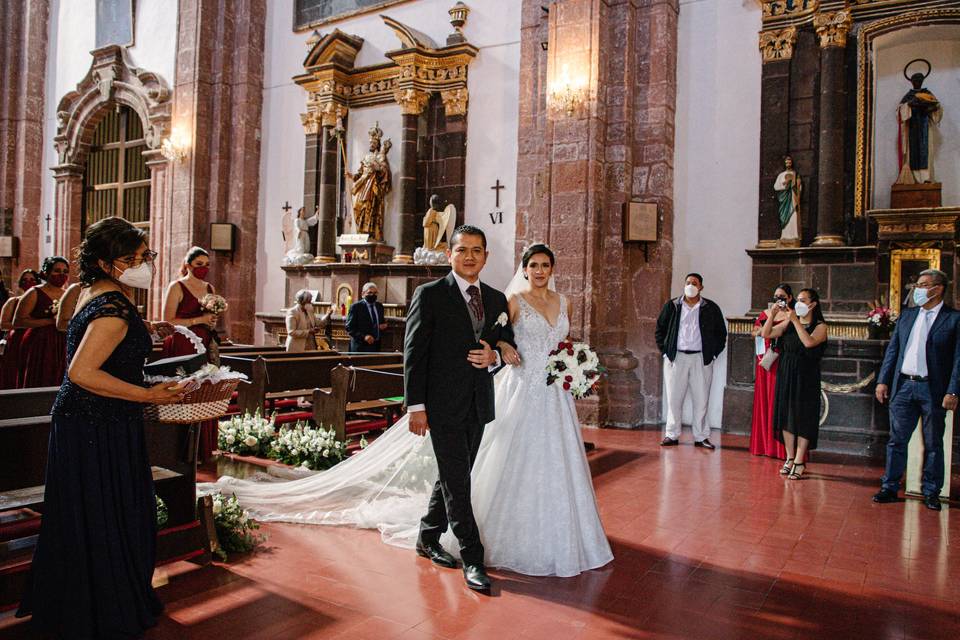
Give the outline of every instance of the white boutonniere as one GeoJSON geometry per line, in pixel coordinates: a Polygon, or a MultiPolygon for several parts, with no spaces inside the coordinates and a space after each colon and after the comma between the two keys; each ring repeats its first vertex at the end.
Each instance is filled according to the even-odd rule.
{"type": "Polygon", "coordinates": [[[498,317],[494,325],[498,326],[505,327],[509,321],[509,317],[506,312],[502,312],[498,317]]]}

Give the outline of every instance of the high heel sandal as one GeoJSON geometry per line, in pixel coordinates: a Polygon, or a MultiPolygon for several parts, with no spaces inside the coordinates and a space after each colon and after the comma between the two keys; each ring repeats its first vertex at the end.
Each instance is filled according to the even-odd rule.
{"type": "Polygon", "coordinates": [[[781,476],[782,475],[786,476],[790,474],[792,470],[793,464],[793,458],[787,458],[784,464],[779,472],[781,476]]]}
{"type": "Polygon", "coordinates": [[[805,471],[806,463],[795,463],[792,468],[791,472],[788,476],[788,479],[795,480],[800,480],[803,476],[805,471]],[[797,469],[799,467],[803,469],[798,473],[797,469]]]}

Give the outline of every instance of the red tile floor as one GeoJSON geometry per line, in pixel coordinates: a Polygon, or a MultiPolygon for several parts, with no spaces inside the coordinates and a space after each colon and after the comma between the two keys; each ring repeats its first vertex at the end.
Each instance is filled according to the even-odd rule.
{"type": "MultiPolygon", "coordinates": [[[[960,520],[949,508],[936,514],[914,500],[886,506],[871,503],[881,468],[857,458],[816,453],[804,481],[787,481],[778,476],[779,461],[749,456],[746,437],[717,437],[722,447],[714,453],[689,445],[661,450],[658,432],[586,431],[598,448],[590,457],[602,515],[616,558],[610,566],[572,579],[534,578],[494,571],[495,589],[490,597],[467,592],[459,572],[437,568],[407,551],[383,545],[376,532],[296,525],[265,525],[268,543],[253,556],[203,567],[182,563],[165,567],[159,592],[168,609],[158,627],[147,634],[149,640],[289,638],[390,639],[631,638],[802,638],[925,639],[960,637],[960,520]]],[[[0,638],[31,638],[25,624],[6,615],[0,619],[0,638]]]]}

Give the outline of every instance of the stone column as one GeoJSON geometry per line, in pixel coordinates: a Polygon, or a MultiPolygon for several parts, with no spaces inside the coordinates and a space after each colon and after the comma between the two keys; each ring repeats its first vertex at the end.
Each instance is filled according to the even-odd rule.
{"type": "Polygon", "coordinates": [[[55,223],[54,254],[65,257],[69,259],[73,248],[79,245],[81,240],[83,181],[84,167],[76,164],[62,164],[54,168],[55,190],[55,223]]]}
{"type": "Polygon", "coordinates": [[[318,240],[316,254],[316,260],[320,262],[336,262],[336,252],[337,187],[340,170],[338,158],[337,140],[334,133],[338,117],[343,117],[343,109],[332,104],[323,110],[321,135],[319,140],[320,148],[320,170],[318,186],[319,220],[317,227],[318,240]]]}
{"type": "Polygon", "coordinates": [[[780,30],[760,32],[759,45],[762,54],[760,158],[758,233],[758,247],[775,247],[781,234],[777,197],[773,187],[776,177],[783,169],[783,158],[789,154],[790,65],[797,36],[797,27],[790,27],[780,30]]]}
{"type": "Polygon", "coordinates": [[[162,156],[159,149],[152,149],[143,152],[150,175],[150,232],[149,245],[158,253],[155,263],[155,272],[148,302],[148,319],[161,319],[165,288],[174,277],[173,270],[179,264],[178,256],[173,256],[163,249],[170,244],[171,191],[170,172],[170,161],[162,156]]]}
{"type": "Polygon", "coordinates": [[[844,67],[846,37],[852,25],[852,19],[848,10],[818,14],[813,18],[821,49],[821,87],[819,107],[820,125],[818,168],[818,202],[817,233],[812,246],[845,246],[844,231],[843,181],[844,175],[844,125],[846,93],[844,67]]]}
{"type": "Polygon", "coordinates": [[[401,107],[402,115],[402,130],[400,148],[399,208],[400,228],[398,247],[393,261],[399,263],[412,263],[416,239],[416,191],[417,141],[419,116],[429,100],[429,94],[416,89],[399,89],[395,97],[401,107]]]}
{"type": "MultiPolygon", "coordinates": [[[[314,110],[300,115],[305,133],[305,151],[303,204],[305,216],[310,217],[320,204],[320,184],[322,167],[323,145],[323,140],[325,133],[321,124],[321,117],[319,112],[314,110]]],[[[323,242],[319,224],[314,228],[310,229],[309,233],[313,239],[311,243],[311,248],[318,246],[323,242]]],[[[319,254],[319,248],[311,253],[319,254]]]]}

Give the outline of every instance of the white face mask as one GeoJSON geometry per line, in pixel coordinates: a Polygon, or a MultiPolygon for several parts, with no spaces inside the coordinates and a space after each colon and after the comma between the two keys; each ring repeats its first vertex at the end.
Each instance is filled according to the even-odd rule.
{"type": "Polygon", "coordinates": [[[801,301],[797,301],[795,307],[795,311],[798,317],[803,317],[807,316],[810,311],[810,307],[805,303],[801,301]]]}
{"type": "Polygon", "coordinates": [[[699,294],[699,290],[696,285],[690,284],[686,284],[684,288],[684,293],[686,297],[691,298],[695,298],[699,294]]]}
{"type": "Polygon", "coordinates": [[[152,282],[153,274],[153,263],[143,262],[136,267],[131,267],[122,272],[116,280],[120,283],[133,288],[145,289],[149,288],[152,282]]]}

